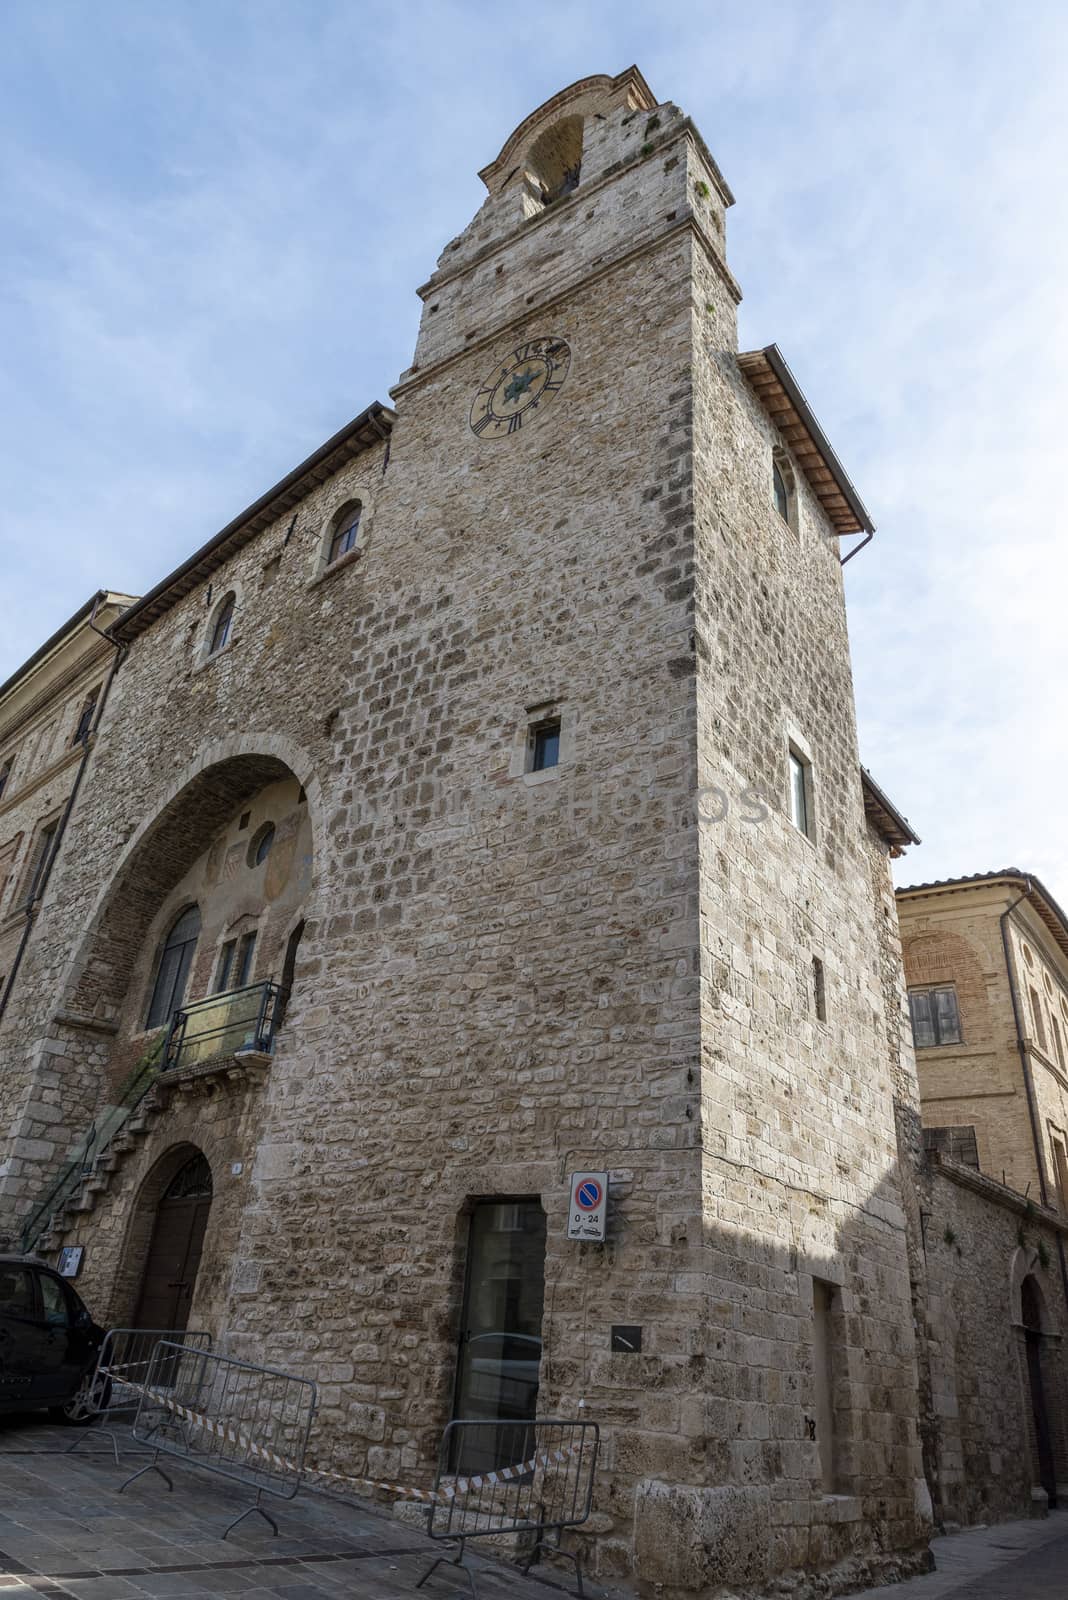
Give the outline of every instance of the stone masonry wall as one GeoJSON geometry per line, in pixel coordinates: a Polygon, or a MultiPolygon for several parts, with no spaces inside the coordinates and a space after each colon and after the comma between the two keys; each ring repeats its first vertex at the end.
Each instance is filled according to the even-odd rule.
{"type": "MultiPolygon", "coordinates": [[[[59,1073],[72,1128],[102,1093],[84,1040],[127,1042],[166,902],[243,800],[291,774],[307,791],[313,859],[291,1006],[264,1083],[216,1084],[195,1115],[173,1094],[83,1224],[93,1303],[127,1306],[152,1203],[168,1170],[194,1144],[208,1147],[216,1189],[194,1311],[237,1351],[317,1376],[322,1404],[315,1459],[345,1470],[425,1483],[452,1404],[469,1214],[480,1198],[538,1198],[548,1218],[540,1410],[586,1414],[604,1426],[596,1515],[586,1533],[594,1573],[676,1593],[728,1584],[751,1592],[802,1566],[858,1577],[914,1565],[927,1528],[915,1419],[916,1374],[886,1015],[862,810],[840,566],[800,472],[800,538],[779,521],[770,497],[773,430],[736,368],[733,283],[722,262],[722,182],[673,106],[647,116],[608,106],[583,186],[528,226],[505,198],[481,212],[469,281],[428,285],[419,363],[400,384],[390,453],[372,448],[230,559],[139,637],[115,682],[113,714],[0,1043],[28,1072],[15,1133],[38,1084],[59,1073]],[[478,438],[468,424],[473,400],[518,345],[550,335],[572,351],[565,387],[510,437],[478,438]],[[823,1493],[815,1419],[813,1280],[832,1285],[836,1486],[823,1493]],[[609,1237],[603,1247],[566,1240],[567,1174],[587,1168],[610,1171],[609,1237]],[[804,840],[784,817],[788,739],[812,758],[817,838],[804,840]],[[330,513],[356,494],[365,506],[358,554],[320,575],[330,513]],[[523,770],[528,729],[549,707],[561,720],[561,763],[543,775],[523,770]],[[231,644],[205,664],[204,633],[228,588],[239,597],[231,644]],[[829,1016],[811,1014],[812,956],[825,963],[829,1016]],[[613,1324],[641,1327],[641,1353],[610,1350],[613,1324]],[[698,800],[702,784],[729,798],[719,821],[698,800]]],[[[24,1149],[7,1198],[26,1204],[35,1166],[24,1149]]]]}
{"type": "Polygon", "coordinates": [[[932,1373],[939,1517],[944,1525],[986,1523],[1042,1511],[1047,1500],[1040,1487],[1020,1307],[1021,1280],[1030,1273],[1039,1287],[1044,1319],[1041,1362],[1056,1472],[1062,1504],[1068,1485],[1068,1396],[1063,1346],[1068,1320],[1058,1247],[1060,1228],[1054,1215],[1030,1206],[997,1183],[934,1157],[923,1192],[929,1308],[926,1336],[932,1373]]]}
{"type": "Polygon", "coordinates": [[[772,497],[772,453],[782,442],[733,362],[733,311],[716,265],[697,240],[694,260],[696,617],[699,783],[716,794],[703,815],[700,844],[702,959],[702,1125],[706,1263],[704,1344],[716,1375],[705,1424],[717,1466],[711,1482],[735,1485],[700,1496],[697,1525],[719,1522],[731,1563],[704,1567],[704,1581],[761,1582],[778,1570],[841,1563],[875,1574],[890,1550],[899,1572],[926,1545],[928,1505],[916,1428],[916,1364],[877,926],[866,844],[838,542],[798,467],[796,528],[779,516],[772,497]],[[814,1282],[832,1286],[834,1493],[822,1489],[814,1368],[814,1282]],[[804,837],[786,814],[790,745],[810,762],[813,837],[804,837]],[[823,964],[827,1020],[816,1016],[813,959],[823,964]]]}

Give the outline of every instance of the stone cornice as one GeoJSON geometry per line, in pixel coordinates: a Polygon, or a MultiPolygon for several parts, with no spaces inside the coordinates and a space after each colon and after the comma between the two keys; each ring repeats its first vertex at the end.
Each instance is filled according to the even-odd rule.
{"type": "Polygon", "coordinates": [[[527,322],[535,315],[541,315],[571,298],[578,287],[598,282],[637,259],[654,253],[684,233],[688,233],[703,247],[731,293],[740,299],[740,289],[717,253],[710,245],[693,213],[687,209],[674,223],[653,238],[608,260],[564,285],[545,299],[518,309],[514,316],[498,324],[489,332],[429,366],[410,369],[389,392],[393,398],[401,398],[473,353],[498,343],[510,330],[527,322]]]}

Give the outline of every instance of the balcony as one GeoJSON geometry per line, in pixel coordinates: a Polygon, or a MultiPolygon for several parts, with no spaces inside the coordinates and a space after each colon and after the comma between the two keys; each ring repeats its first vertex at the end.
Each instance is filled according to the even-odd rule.
{"type": "Polygon", "coordinates": [[[271,982],[263,982],[232,991],[216,994],[182,1008],[173,1014],[164,1049],[163,1071],[172,1071],[201,1066],[248,1052],[264,1055],[272,1053],[275,1035],[281,1021],[285,992],[281,985],[271,982]]]}

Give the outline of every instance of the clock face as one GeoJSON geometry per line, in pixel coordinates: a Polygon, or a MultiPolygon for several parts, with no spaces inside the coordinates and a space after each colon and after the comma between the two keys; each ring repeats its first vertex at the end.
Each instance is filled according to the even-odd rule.
{"type": "Polygon", "coordinates": [[[564,340],[548,336],[522,343],[507,354],[501,363],[488,375],[473,402],[470,417],[470,427],[480,438],[499,438],[518,432],[523,425],[532,421],[562,387],[568,373],[571,356],[570,348],[564,340]]]}

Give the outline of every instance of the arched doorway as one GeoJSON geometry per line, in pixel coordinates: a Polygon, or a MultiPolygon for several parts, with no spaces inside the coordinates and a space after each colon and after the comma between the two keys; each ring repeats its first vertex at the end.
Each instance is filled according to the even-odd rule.
{"type": "Polygon", "coordinates": [[[198,1150],[182,1164],[165,1189],[156,1212],[134,1325],[143,1328],[184,1330],[187,1326],[213,1193],[211,1171],[205,1156],[198,1150]]]}
{"type": "Polygon", "coordinates": [[[1031,1410],[1034,1457],[1039,1482],[1047,1494],[1049,1509],[1057,1506],[1056,1475],[1042,1369],[1042,1314],[1041,1293],[1033,1277],[1029,1275],[1023,1279],[1020,1289],[1021,1320],[1024,1332],[1028,1383],[1031,1410]]]}

